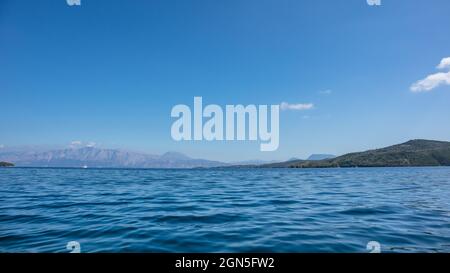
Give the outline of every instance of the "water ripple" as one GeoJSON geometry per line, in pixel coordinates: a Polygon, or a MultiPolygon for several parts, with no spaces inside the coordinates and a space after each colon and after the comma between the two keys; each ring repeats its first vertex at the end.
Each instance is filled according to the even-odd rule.
{"type": "Polygon", "coordinates": [[[12,168],[0,170],[0,252],[66,252],[66,243],[75,239],[81,243],[83,252],[366,252],[367,241],[379,241],[384,252],[450,252],[450,168],[395,168],[321,169],[317,170],[291,169],[165,170],[83,169],[50,169],[12,168]]]}

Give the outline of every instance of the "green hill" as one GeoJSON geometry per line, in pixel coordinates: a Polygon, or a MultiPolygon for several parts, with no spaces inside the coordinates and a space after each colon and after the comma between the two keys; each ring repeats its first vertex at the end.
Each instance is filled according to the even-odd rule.
{"type": "Polygon", "coordinates": [[[450,142],[425,140],[412,140],[405,143],[384,148],[362,152],[348,154],[331,159],[316,161],[301,160],[262,165],[261,167],[276,168],[319,168],[342,167],[399,167],[422,166],[450,166],[450,142]]]}
{"type": "Polygon", "coordinates": [[[13,167],[14,165],[14,164],[6,162],[0,162],[0,167],[13,167]]]}

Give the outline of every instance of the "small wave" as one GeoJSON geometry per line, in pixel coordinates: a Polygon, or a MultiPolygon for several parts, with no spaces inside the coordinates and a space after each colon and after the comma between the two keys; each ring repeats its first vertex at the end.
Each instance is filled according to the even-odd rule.
{"type": "Polygon", "coordinates": [[[243,218],[242,216],[234,214],[223,214],[201,215],[196,215],[190,214],[192,215],[170,215],[158,216],[155,218],[157,222],[172,223],[199,223],[210,224],[223,223],[234,222],[242,220],[243,218]]]}
{"type": "Polygon", "coordinates": [[[368,208],[353,208],[339,211],[340,214],[355,216],[373,215],[386,214],[393,213],[393,212],[389,207],[383,206],[384,207],[368,208]]]}

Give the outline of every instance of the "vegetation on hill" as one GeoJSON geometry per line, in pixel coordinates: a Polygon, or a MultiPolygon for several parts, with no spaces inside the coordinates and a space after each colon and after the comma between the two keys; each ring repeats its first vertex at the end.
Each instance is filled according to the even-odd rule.
{"type": "Polygon", "coordinates": [[[362,152],[347,154],[336,158],[317,161],[301,160],[262,165],[261,167],[284,168],[319,168],[342,167],[392,167],[427,166],[450,166],[450,142],[425,140],[412,140],[405,143],[384,148],[362,152]]]}

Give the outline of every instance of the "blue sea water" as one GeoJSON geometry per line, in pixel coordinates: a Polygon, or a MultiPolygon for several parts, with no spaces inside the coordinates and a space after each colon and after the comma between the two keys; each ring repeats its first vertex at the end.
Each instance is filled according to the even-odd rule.
{"type": "Polygon", "coordinates": [[[216,170],[149,170],[103,169],[13,168],[2,168],[0,172],[0,252],[69,252],[65,245],[70,241],[79,241],[82,252],[367,252],[366,246],[369,241],[380,242],[382,252],[450,252],[450,168],[369,168],[347,169],[238,169],[216,170]]]}

